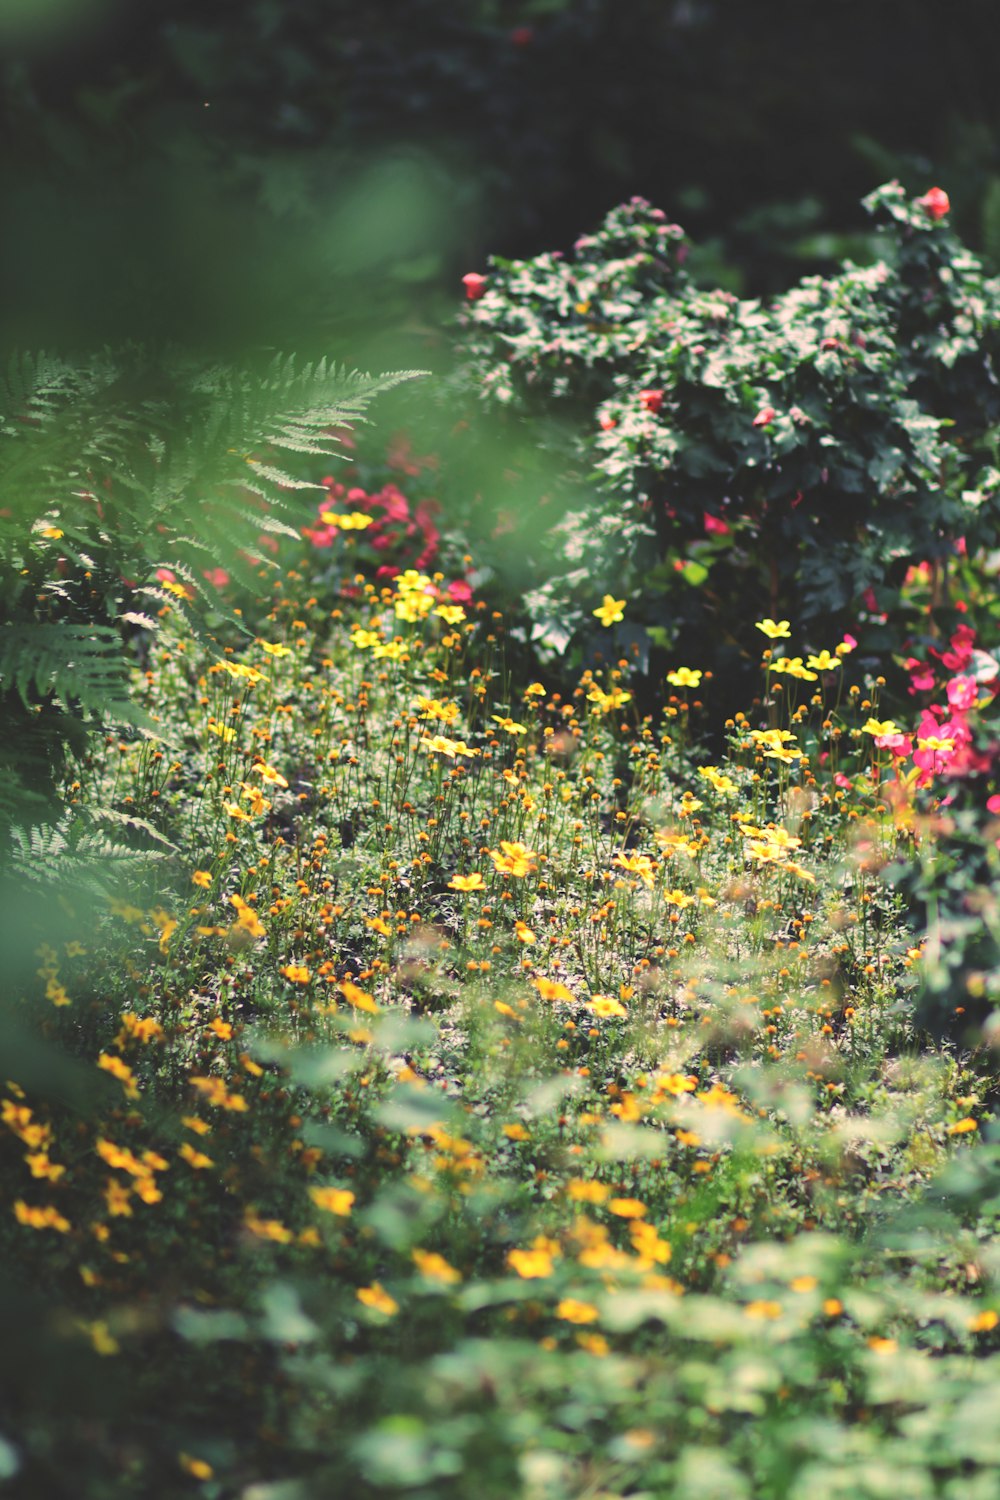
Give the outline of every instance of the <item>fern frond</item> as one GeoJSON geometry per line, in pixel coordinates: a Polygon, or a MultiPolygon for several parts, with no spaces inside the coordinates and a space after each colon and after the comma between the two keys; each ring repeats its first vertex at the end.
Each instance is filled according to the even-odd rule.
{"type": "Polygon", "coordinates": [[[5,693],[16,692],[26,710],[43,700],[56,698],[68,705],[76,705],[97,715],[130,710],[119,634],[112,626],[24,621],[0,626],[0,688],[5,693]]]}

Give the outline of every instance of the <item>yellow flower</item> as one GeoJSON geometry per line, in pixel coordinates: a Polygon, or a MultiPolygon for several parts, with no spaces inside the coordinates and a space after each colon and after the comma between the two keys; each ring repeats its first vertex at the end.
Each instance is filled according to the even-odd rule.
{"type": "Polygon", "coordinates": [[[125,1171],[135,1177],[145,1176],[148,1168],[127,1148],[120,1147],[105,1138],[98,1138],[95,1144],[96,1153],[112,1168],[125,1171]]]}
{"type": "Polygon", "coordinates": [[[597,995],[586,1005],[586,1009],[600,1018],[622,1017],[628,1014],[625,1008],[618,1000],[608,996],[597,995]]]}
{"type": "Polygon", "coordinates": [[[364,1305],[389,1317],[398,1312],[398,1304],[384,1289],[376,1280],[371,1286],[357,1289],[356,1294],[357,1299],[364,1305]]]}
{"type": "Polygon", "coordinates": [[[228,1040],[232,1039],[233,1033],[233,1028],[231,1024],[218,1017],[214,1017],[207,1025],[206,1030],[210,1031],[221,1040],[228,1040]]]}
{"type": "Polygon", "coordinates": [[[288,788],[288,781],[274,768],[262,761],[258,761],[253,765],[253,770],[261,775],[264,781],[282,788],[288,788]]]}
{"type": "Polygon", "coordinates": [[[613,688],[610,692],[605,692],[596,685],[588,695],[588,701],[593,702],[598,706],[597,712],[605,713],[619,710],[632,699],[632,693],[617,687],[613,688]]]}
{"type": "Polygon", "coordinates": [[[349,980],[344,980],[337,987],[348,1003],[354,1008],[373,1014],[379,1014],[379,1008],[373,997],[349,980]]]}
{"type": "Polygon", "coordinates": [[[309,1189],[310,1197],[319,1209],[341,1217],[349,1216],[355,1200],[355,1195],[353,1191],[330,1186],[316,1186],[309,1189]]]}
{"type": "Polygon", "coordinates": [[[534,1249],[530,1250],[514,1249],[507,1254],[507,1263],[522,1279],[539,1279],[549,1276],[553,1269],[552,1255],[548,1250],[534,1249]]]}
{"type": "Polygon", "coordinates": [[[448,625],[456,625],[466,619],[466,612],[461,605],[442,603],[433,610],[434,615],[442,618],[448,625]]]}
{"type": "Polygon", "coordinates": [[[584,1180],[570,1180],[567,1184],[567,1193],[572,1200],[581,1202],[600,1203],[606,1200],[609,1195],[609,1190],[604,1184],[592,1179],[584,1180]]]}
{"type": "Polygon", "coordinates": [[[863,727],[863,731],[876,737],[897,735],[902,733],[898,725],[892,720],[880,721],[874,718],[870,718],[863,727]]]}
{"type": "Polygon", "coordinates": [[[214,1165],[213,1159],[199,1151],[188,1143],[184,1141],[178,1149],[178,1153],[194,1170],[202,1170],[214,1165]]]}
{"type": "Polygon", "coordinates": [[[835,669],[841,667],[842,663],[840,658],[823,649],[820,653],[808,656],[807,665],[818,672],[835,669]]]}
{"type": "Polygon", "coordinates": [[[502,1127],[503,1134],[509,1139],[517,1141],[522,1141],[530,1139],[530,1134],[524,1125],[519,1122],[507,1124],[502,1127]]]}
{"type": "Polygon", "coordinates": [[[195,1478],[201,1480],[206,1480],[212,1478],[214,1474],[214,1470],[211,1465],[202,1460],[182,1452],[178,1454],[178,1461],[181,1468],[195,1478]]]}
{"type": "Polygon", "coordinates": [[[809,670],[804,664],[801,656],[791,658],[783,656],[771,664],[771,670],[776,673],[793,676],[798,679],[806,681],[818,681],[817,673],[809,670]]]}
{"type": "Polygon", "coordinates": [[[304,985],[309,983],[311,977],[310,970],[304,965],[290,963],[280,968],[280,973],[292,983],[304,985]]]}
{"type": "Polygon", "coordinates": [[[191,879],[193,884],[201,888],[208,888],[212,883],[212,877],[209,871],[197,870],[193,872],[191,879]]]}
{"type": "Polygon", "coordinates": [[[419,696],[416,701],[416,706],[419,711],[421,718],[436,720],[448,724],[455,722],[459,716],[459,707],[457,703],[451,702],[444,703],[437,699],[419,696]]]}
{"type": "Polygon", "coordinates": [[[678,1097],[687,1092],[693,1092],[697,1087],[698,1080],[694,1076],[675,1073],[666,1075],[658,1075],[656,1079],[656,1088],[673,1096],[678,1097]]]}
{"type": "Polygon", "coordinates": [[[188,1129],[199,1135],[204,1135],[211,1132],[211,1126],[207,1123],[196,1117],[192,1116],[181,1116],[181,1123],[188,1129]]]}
{"type": "Polygon", "coordinates": [[[97,1059],[97,1066],[103,1070],[108,1072],[122,1083],[127,1098],[134,1099],[139,1097],[139,1091],[135,1076],[130,1068],[119,1058],[102,1052],[97,1059]]]}
{"type": "Polygon", "coordinates": [[[521,920],[515,921],[515,934],[518,941],[526,945],[533,945],[536,941],[536,937],[534,932],[521,920]]]}
{"type": "Polygon", "coordinates": [[[258,1238],[284,1244],[292,1243],[295,1234],[278,1220],[259,1218],[252,1210],[247,1209],[244,1216],[244,1227],[258,1238]]]}
{"type": "Polygon", "coordinates": [[[647,1208],[640,1200],[629,1198],[612,1198],[607,1205],[610,1212],[620,1217],[628,1219],[641,1218],[646,1214],[647,1208]]]}
{"type": "Polygon", "coordinates": [[[382,638],[376,631],[366,630],[356,626],[352,631],[350,638],[356,649],[370,649],[381,644],[382,638]]]}
{"type": "Polygon", "coordinates": [[[790,624],[788,620],[775,621],[769,617],[756,623],[755,627],[763,633],[767,638],[772,640],[790,638],[790,624]]]}
{"type": "Polygon", "coordinates": [[[656,866],[647,855],[626,855],[620,852],[613,856],[612,863],[632,874],[636,874],[647,888],[652,888],[656,866]]]}
{"type": "Polygon", "coordinates": [[[978,1124],[974,1119],[967,1117],[949,1125],[947,1128],[947,1134],[954,1135],[978,1130],[978,1124]]]}
{"type": "Polygon", "coordinates": [[[599,1314],[597,1308],[591,1304],[572,1298],[565,1298],[558,1303],[555,1310],[556,1316],[561,1319],[576,1324],[588,1324],[598,1320],[599,1314]]]}
{"type": "Polygon", "coordinates": [[[703,675],[701,670],[682,667],[668,673],[666,679],[671,685],[679,687],[690,687],[697,688],[703,675]]]}
{"type": "Polygon", "coordinates": [[[744,1315],[749,1318],[760,1320],[773,1320],[781,1317],[783,1310],[782,1305],[777,1301],[761,1299],[750,1302],[744,1308],[744,1315]]]}
{"type": "Polygon", "coordinates": [[[229,1092],[221,1078],[210,1076],[192,1076],[189,1080],[192,1086],[204,1095],[209,1105],[233,1112],[246,1112],[248,1108],[245,1099],[241,1094],[229,1092]]]}
{"type": "Polygon", "coordinates": [[[412,1253],[412,1258],[421,1274],[428,1279],[440,1281],[445,1284],[453,1284],[461,1281],[461,1273],[439,1254],[416,1249],[412,1253]]]}
{"type": "Polygon", "coordinates": [[[526,726],[515,722],[510,716],[507,716],[494,714],[490,717],[506,732],[516,736],[526,733],[526,726]]]}
{"type": "Polygon", "coordinates": [[[986,1310],[971,1317],[967,1325],[970,1331],[977,1332],[986,1332],[991,1331],[997,1326],[1000,1319],[996,1311],[986,1310]]]}
{"type": "Polygon", "coordinates": [[[231,904],[236,908],[238,915],[237,927],[243,929],[253,938],[265,937],[265,930],[253,908],[238,895],[233,893],[230,898],[231,904]]]}
{"type": "Polygon", "coordinates": [[[464,740],[453,740],[441,735],[435,736],[421,736],[420,746],[430,754],[436,753],[445,755],[448,759],[460,756],[471,758],[477,757],[481,752],[477,749],[468,746],[464,740]]]}
{"type": "Polygon", "coordinates": [[[567,1001],[572,1002],[575,998],[571,991],[563,984],[549,980],[543,977],[535,977],[531,982],[538,992],[541,999],[553,1002],[558,1001],[567,1001]]]}
{"type": "Polygon", "coordinates": [[[109,1178],[106,1183],[104,1195],[109,1215],[113,1217],[131,1217],[133,1213],[129,1200],[131,1196],[131,1186],[109,1178]]]}
{"type": "Polygon", "coordinates": [[[373,524],[374,518],[362,512],[356,511],[344,514],[328,511],[321,511],[320,517],[327,525],[331,525],[345,531],[356,530],[362,530],[373,524]]]}
{"type": "Polygon", "coordinates": [[[292,654],[291,649],[285,645],[281,644],[272,644],[259,639],[257,642],[265,653],[274,658],[281,658],[292,654]]]}
{"type": "Polygon", "coordinates": [[[603,596],[602,604],[591,612],[606,628],[624,619],[623,611],[627,601],[614,599],[609,593],[603,596]]]}
{"type": "Polygon", "coordinates": [[[109,1356],[118,1353],[120,1349],[119,1343],[110,1333],[107,1323],[101,1319],[92,1322],[80,1321],[77,1326],[88,1336],[95,1351],[102,1356],[109,1356]]]}
{"type": "Polygon", "coordinates": [[[13,1207],[16,1218],[21,1224],[37,1229],[53,1229],[60,1233],[68,1233],[71,1228],[70,1222],[52,1206],[30,1206],[22,1200],[16,1200],[13,1207]]]}
{"type": "Polygon", "coordinates": [[[521,843],[501,840],[500,851],[492,850],[487,851],[498,873],[508,874],[517,878],[522,878],[536,871],[537,866],[530,862],[537,856],[537,851],[530,850],[521,843]]]}
{"type": "Polygon", "coordinates": [[[467,875],[455,874],[448,884],[449,888],[461,892],[470,892],[485,889],[482,875],[477,872],[467,875]]]}
{"type": "Polygon", "coordinates": [[[52,1163],[46,1151],[36,1152],[37,1153],[28,1152],[24,1159],[30,1170],[33,1177],[56,1182],[64,1175],[66,1170],[65,1166],[52,1163]]]}

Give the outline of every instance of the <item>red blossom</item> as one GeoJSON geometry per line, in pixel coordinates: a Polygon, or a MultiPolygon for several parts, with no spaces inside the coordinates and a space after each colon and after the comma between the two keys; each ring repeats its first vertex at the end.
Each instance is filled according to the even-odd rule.
{"type": "Polygon", "coordinates": [[[933,220],[939,220],[947,215],[950,211],[950,201],[947,193],[939,187],[933,187],[917,202],[933,220]]]}

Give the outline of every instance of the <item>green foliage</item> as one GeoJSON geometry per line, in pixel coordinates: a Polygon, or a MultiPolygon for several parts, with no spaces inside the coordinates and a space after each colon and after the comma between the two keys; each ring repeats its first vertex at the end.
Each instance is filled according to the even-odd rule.
{"type": "MultiPolygon", "coordinates": [[[[191,637],[175,612],[131,685],[137,706],[157,718],[157,742],[95,736],[71,769],[61,825],[17,836],[19,860],[55,884],[23,883],[17,924],[33,934],[0,1017],[6,1080],[0,1095],[0,1313],[16,1389],[0,1400],[1,1453],[18,1495],[71,1492],[81,1500],[208,1496],[457,1500],[635,1494],[884,1497],[889,1480],[928,1500],[995,1492],[1000,1466],[993,1413],[997,1363],[995,1066],[931,1045],[913,1025],[911,998],[925,971],[894,869],[913,849],[912,808],[870,731],[880,684],[841,691],[845,652],[799,705],[775,693],[769,729],[740,714],[715,765],[706,764],[691,694],[674,694],[656,718],[638,713],[628,661],[545,687],[510,670],[503,618],[412,570],[381,586],[355,582],[351,531],[288,568],[256,638],[222,652],[191,637]],[[84,888],[74,858],[106,829],[133,842],[126,892],[84,888]]],[[[920,846],[950,860],[944,808],[920,846]]],[[[977,796],[995,786],[994,769],[978,772],[977,796]]]]}
{"type": "Polygon", "coordinates": [[[653,639],[688,654],[710,635],[716,644],[716,667],[739,653],[742,624],[750,613],[856,629],[865,590],[875,589],[875,614],[894,615],[907,566],[925,559],[946,560],[958,535],[973,549],[993,543],[997,526],[1000,287],[938,217],[891,183],[865,200],[884,238],[884,259],[864,268],[848,264],[835,277],[810,277],[767,305],[697,288],[685,276],[686,243],[680,230],[640,199],[613,211],[598,231],[578,239],[571,258],[547,253],[527,262],[494,261],[484,291],[467,312],[459,385],[516,437],[545,419],[564,475],[544,535],[533,537],[538,566],[520,563],[535,635],[544,643],[551,623],[582,640],[594,596],[623,594],[653,639]]]}
{"type": "Polygon", "coordinates": [[[6,720],[0,757],[11,802],[11,780],[36,796],[34,812],[43,812],[66,746],[80,748],[85,726],[110,720],[150,731],[151,720],[135,714],[127,693],[128,645],[138,632],[154,632],[160,617],[177,613],[195,624],[210,611],[219,618],[218,591],[204,582],[217,569],[246,589],[258,587],[261,569],[274,568],[273,537],[297,536],[295,492],[319,488],[287,467],[337,451],[337,428],[359,422],[373,397],[412,377],[413,371],[378,377],[350,373],[327,360],[305,365],[283,356],[260,368],[197,364],[181,355],[128,348],[81,361],[25,356],[12,358],[0,383],[0,482],[5,500],[0,522],[0,695],[6,720]]]}

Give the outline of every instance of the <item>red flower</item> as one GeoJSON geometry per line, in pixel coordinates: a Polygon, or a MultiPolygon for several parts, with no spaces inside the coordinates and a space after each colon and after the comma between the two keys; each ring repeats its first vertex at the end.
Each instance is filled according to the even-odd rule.
{"type": "Polygon", "coordinates": [[[766,406],[759,410],[753,421],[753,427],[761,427],[769,424],[775,420],[776,412],[772,406],[766,406]]]}
{"type": "Polygon", "coordinates": [[[919,204],[932,219],[938,220],[946,216],[950,211],[950,201],[947,193],[939,187],[932,187],[923,197],[918,200],[919,204]]]}
{"type": "Polygon", "coordinates": [[[463,276],[462,280],[466,290],[466,296],[469,301],[479,300],[485,293],[488,283],[488,278],[478,273],[469,273],[463,276]]]}
{"type": "Polygon", "coordinates": [[[664,393],[662,389],[646,389],[639,392],[639,400],[642,407],[653,414],[657,413],[661,407],[664,399],[664,393]]]}

